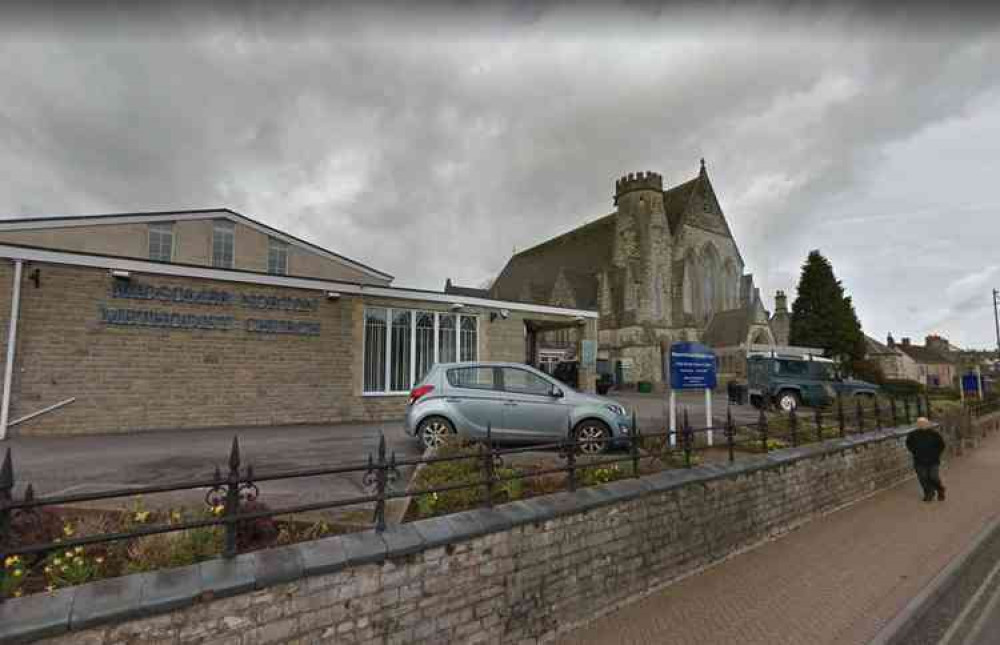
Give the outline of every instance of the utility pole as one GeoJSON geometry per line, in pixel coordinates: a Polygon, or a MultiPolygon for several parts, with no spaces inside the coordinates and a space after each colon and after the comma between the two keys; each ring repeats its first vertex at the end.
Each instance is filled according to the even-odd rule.
{"type": "Polygon", "coordinates": [[[1000,314],[998,314],[998,293],[1000,293],[997,289],[993,289],[993,299],[995,319],[997,342],[997,359],[1000,360],[1000,314]]]}

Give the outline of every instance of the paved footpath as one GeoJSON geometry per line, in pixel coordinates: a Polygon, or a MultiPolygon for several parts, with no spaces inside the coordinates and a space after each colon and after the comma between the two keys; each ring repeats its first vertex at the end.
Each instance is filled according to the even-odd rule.
{"type": "Polygon", "coordinates": [[[561,637],[559,643],[684,644],[866,644],[1000,512],[1000,435],[992,435],[941,470],[948,493],[947,502],[923,503],[916,480],[911,480],[840,511],[810,522],[792,533],[679,582],[632,605],[561,637]]]}

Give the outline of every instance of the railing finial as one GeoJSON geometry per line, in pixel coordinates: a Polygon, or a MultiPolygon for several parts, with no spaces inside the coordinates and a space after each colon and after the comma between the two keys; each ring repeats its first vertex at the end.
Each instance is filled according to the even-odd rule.
{"type": "Polygon", "coordinates": [[[231,450],[229,458],[229,467],[231,472],[238,472],[241,461],[239,441],[237,435],[234,435],[231,446],[231,450]]]}

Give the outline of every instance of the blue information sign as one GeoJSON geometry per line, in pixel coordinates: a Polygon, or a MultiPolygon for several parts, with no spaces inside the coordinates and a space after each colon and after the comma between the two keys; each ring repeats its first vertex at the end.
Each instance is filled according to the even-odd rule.
{"type": "Polygon", "coordinates": [[[964,392],[978,392],[978,382],[977,375],[974,373],[964,374],[962,378],[962,387],[964,392]]]}
{"type": "Polygon", "coordinates": [[[700,389],[716,389],[716,356],[711,349],[698,343],[682,342],[672,343],[670,350],[670,385],[672,389],[679,390],[700,389]]]}

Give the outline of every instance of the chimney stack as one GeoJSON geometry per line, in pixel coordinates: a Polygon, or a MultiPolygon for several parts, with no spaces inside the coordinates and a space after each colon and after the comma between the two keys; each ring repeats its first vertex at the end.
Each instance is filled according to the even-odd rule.
{"type": "Polygon", "coordinates": [[[891,332],[887,335],[887,345],[889,348],[893,348],[895,346],[895,342],[891,332]]]}
{"type": "Polygon", "coordinates": [[[901,340],[903,346],[908,347],[910,346],[910,340],[912,340],[908,337],[903,337],[901,340]]]}

